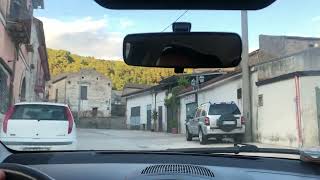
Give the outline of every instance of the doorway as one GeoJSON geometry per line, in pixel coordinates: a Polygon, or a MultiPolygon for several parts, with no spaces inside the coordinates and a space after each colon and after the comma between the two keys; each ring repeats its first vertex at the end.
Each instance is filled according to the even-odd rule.
{"type": "Polygon", "coordinates": [[[151,105],[147,105],[147,130],[151,130],[151,105]]]}
{"type": "Polygon", "coordinates": [[[163,131],[162,118],[163,120],[162,106],[159,106],[158,109],[158,128],[159,126],[158,131],[162,132],[163,131]]]}

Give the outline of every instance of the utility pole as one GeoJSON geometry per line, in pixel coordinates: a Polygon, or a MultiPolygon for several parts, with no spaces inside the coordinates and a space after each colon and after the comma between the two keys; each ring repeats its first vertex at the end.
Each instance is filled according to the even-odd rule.
{"type": "Polygon", "coordinates": [[[243,115],[245,119],[245,127],[246,125],[245,137],[244,137],[246,142],[251,142],[252,140],[252,128],[251,103],[251,99],[250,94],[251,96],[250,87],[250,77],[248,61],[249,57],[248,56],[248,50],[249,52],[248,45],[248,20],[247,11],[243,10],[241,12],[241,19],[242,39],[243,46],[242,51],[242,60],[241,64],[242,72],[242,92],[243,104],[242,102],[243,110],[243,115]]]}

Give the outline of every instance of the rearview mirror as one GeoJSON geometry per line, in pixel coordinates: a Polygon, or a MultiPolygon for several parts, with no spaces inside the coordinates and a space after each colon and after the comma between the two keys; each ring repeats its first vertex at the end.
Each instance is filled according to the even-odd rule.
{"type": "Polygon", "coordinates": [[[97,3],[106,8],[113,9],[177,9],[182,10],[180,9],[199,10],[256,10],[264,8],[271,4],[276,0],[186,0],[129,0],[95,0],[97,3]]]}
{"type": "Polygon", "coordinates": [[[136,34],[127,35],[124,39],[123,46],[123,57],[126,64],[136,66],[155,67],[178,68],[224,68],[237,66],[241,62],[242,44],[240,36],[234,33],[222,33],[200,32],[182,32],[180,33],[174,32],[172,33],[158,33],[136,34]]]}

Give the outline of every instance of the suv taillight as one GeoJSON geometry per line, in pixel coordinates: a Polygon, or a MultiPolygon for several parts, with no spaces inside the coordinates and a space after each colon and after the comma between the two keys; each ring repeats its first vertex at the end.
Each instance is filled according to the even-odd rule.
{"type": "Polygon", "coordinates": [[[65,111],[68,122],[68,134],[70,134],[72,132],[74,120],[73,116],[69,108],[67,107],[65,107],[65,111]]]}
{"type": "Polygon", "coordinates": [[[12,106],[13,107],[9,107],[9,108],[5,115],[3,122],[3,129],[4,133],[7,133],[7,130],[8,122],[14,112],[14,107],[12,106]]]}
{"type": "Polygon", "coordinates": [[[204,125],[210,125],[210,121],[209,117],[205,117],[204,123],[206,124],[204,125]]]}
{"type": "Polygon", "coordinates": [[[244,125],[245,124],[245,120],[243,116],[241,116],[241,124],[244,125]]]}

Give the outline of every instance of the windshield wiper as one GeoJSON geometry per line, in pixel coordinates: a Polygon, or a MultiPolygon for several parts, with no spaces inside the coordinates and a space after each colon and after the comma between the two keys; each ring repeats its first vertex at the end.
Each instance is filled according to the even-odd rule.
{"type": "Polygon", "coordinates": [[[172,149],[167,149],[167,151],[181,152],[186,153],[195,153],[206,154],[225,153],[231,153],[235,154],[244,153],[266,153],[283,154],[287,154],[300,155],[300,151],[295,149],[272,148],[259,148],[258,146],[249,144],[234,144],[234,146],[226,147],[219,147],[199,148],[192,148],[172,149]]]}

